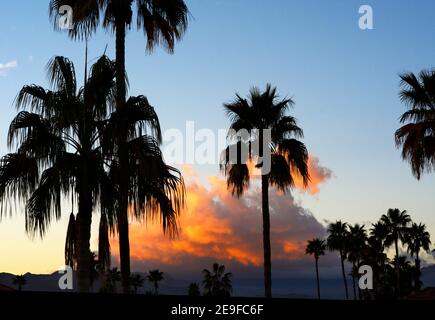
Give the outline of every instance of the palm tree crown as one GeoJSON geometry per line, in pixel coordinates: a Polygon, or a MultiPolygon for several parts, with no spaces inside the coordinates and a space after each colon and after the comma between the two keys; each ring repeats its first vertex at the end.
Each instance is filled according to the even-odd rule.
{"type": "Polygon", "coordinates": [[[316,260],[321,256],[325,254],[326,248],[327,248],[325,240],[319,239],[320,238],[316,238],[312,240],[308,240],[305,252],[306,254],[313,255],[316,260]]]}
{"type": "Polygon", "coordinates": [[[203,284],[204,290],[205,290],[204,294],[207,296],[230,296],[232,292],[232,273],[225,272],[226,270],[225,265],[220,265],[214,262],[212,270],[204,269],[202,273],[204,277],[203,284]]]}
{"type": "Polygon", "coordinates": [[[94,33],[102,21],[103,27],[111,31],[115,31],[117,23],[123,23],[126,28],[130,28],[133,22],[134,13],[136,13],[136,22],[137,28],[143,32],[147,40],[147,50],[152,51],[157,45],[163,45],[168,51],[172,53],[174,49],[175,42],[183,37],[188,25],[189,10],[183,0],[72,0],[51,0],[49,6],[50,12],[50,16],[53,20],[55,29],[59,29],[59,9],[65,5],[69,5],[73,10],[73,28],[69,31],[69,35],[73,38],[87,38],[94,33]]]}
{"type": "Polygon", "coordinates": [[[401,80],[401,84],[403,88],[400,94],[401,100],[408,105],[409,109],[401,116],[400,121],[404,125],[396,131],[395,136],[397,146],[402,148],[402,157],[410,163],[413,174],[419,180],[422,173],[433,171],[435,163],[435,71],[424,70],[417,76],[412,73],[407,73],[400,75],[401,80]]]}

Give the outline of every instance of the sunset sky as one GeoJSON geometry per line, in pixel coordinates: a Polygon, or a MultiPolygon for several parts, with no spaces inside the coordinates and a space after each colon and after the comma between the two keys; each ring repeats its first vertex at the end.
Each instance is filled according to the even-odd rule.
{"type": "MultiPolygon", "coordinates": [[[[422,0],[416,1],[376,0],[367,1],[207,0],[187,0],[192,16],[186,37],[176,47],[175,55],[169,55],[159,48],[151,55],[146,54],[143,34],[132,28],[127,37],[127,70],[130,82],[130,95],[144,94],[156,108],[163,130],[174,129],[185,130],[186,121],[194,121],[196,129],[210,129],[216,132],[229,126],[221,105],[232,99],[237,92],[245,96],[252,85],[263,87],[269,82],[277,87],[282,96],[292,96],[296,103],[292,111],[305,133],[304,141],[310,153],[310,168],[314,181],[306,191],[299,186],[289,194],[283,195],[271,189],[272,233],[274,275],[304,274],[312,272],[312,260],[302,254],[306,239],[325,235],[325,224],[336,219],[369,225],[392,207],[408,210],[414,221],[426,223],[435,240],[435,175],[426,175],[417,181],[395,147],[393,133],[399,126],[398,118],[406,107],[398,101],[399,73],[435,67],[434,2],[422,0]],[[361,4],[370,4],[374,11],[374,30],[361,31],[358,27],[358,10],[361,4]]],[[[198,272],[214,261],[222,262],[236,270],[259,270],[260,287],[262,257],[260,195],[255,182],[249,193],[239,200],[228,193],[218,165],[178,165],[185,175],[188,193],[187,208],[180,219],[182,231],[178,240],[164,239],[158,226],[133,224],[131,230],[133,270],[146,271],[153,266],[171,272],[198,272]]],[[[2,3],[2,18],[0,22],[0,155],[7,154],[6,135],[9,124],[16,112],[13,105],[14,98],[23,85],[34,83],[48,87],[44,68],[53,55],[64,55],[73,60],[81,80],[84,66],[84,43],[69,40],[65,34],[54,32],[48,17],[48,1],[22,0],[2,3]]],[[[45,273],[54,271],[63,264],[63,247],[70,207],[65,203],[63,219],[52,226],[45,240],[29,239],[24,232],[24,218],[19,213],[3,219],[0,225],[0,272],[25,273],[45,273]]],[[[107,49],[107,54],[114,59],[114,37],[101,29],[89,42],[89,60],[93,61],[107,49]]],[[[334,273],[337,262],[333,256],[325,258],[324,271],[334,273]]],[[[115,238],[113,242],[115,263],[117,254],[115,238]]],[[[93,248],[97,248],[94,231],[93,248]]]]}

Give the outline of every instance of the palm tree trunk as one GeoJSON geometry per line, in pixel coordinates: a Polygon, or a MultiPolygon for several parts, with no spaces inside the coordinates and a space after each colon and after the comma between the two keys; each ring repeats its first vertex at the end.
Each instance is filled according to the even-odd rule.
{"type": "Polygon", "coordinates": [[[401,295],[400,280],[399,260],[399,258],[398,240],[396,237],[395,241],[395,245],[396,261],[395,265],[396,271],[396,280],[397,298],[399,298],[400,300],[401,295]]]}
{"type": "Polygon", "coordinates": [[[415,284],[414,282],[415,287],[419,290],[421,289],[420,281],[421,271],[420,264],[419,253],[417,250],[416,255],[415,263],[416,269],[416,275],[415,284]]]}
{"type": "Polygon", "coordinates": [[[353,263],[352,272],[352,276],[353,288],[354,300],[357,300],[356,287],[355,271],[356,269],[355,262],[353,263]]]}
{"type": "Polygon", "coordinates": [[[90,240],[91,234],[92,212],[92,202],[91,193],[87,189],[87,174],[84,172],[81,178],[80,184],[79,201],[79,211],[77,215],[77,235],[78,239],[77,248],[78,252],[77,257],[77,270],[78,288],[79,292],[89,292],[90,288],[90,240]]]}
{"type": "Polygon", "coordinates": [[[342,274],[344,283],[346,298],[347,301],[349,299],[348,290],[348,286],[345,272],[344,263],[344,256],[341,250],[340,249],[340,254],[341,264],[342,274]]]}
{"type": "Polygon", "coordinates": [[[317,288],[318,297],[319,301],[321,299],[320,292],[320,282],[319,277],[318,262],[318,258],[316,258],[315,261],[316,268],[316,272],[317,288]]]}
{"type": "MultiPolygon", "coordinates": [[[[128,176],[125,172],[128,165],[128,156],[125,147],[127,137],[121,134],[118,138],[119,165],[121,174],[120,181],[118,222],[119,242],[120,264],[122,284],[124,293],[129,293],[130,289],[129,283],[130,275],[130,253],[129,236],[128,213],[128,176]]],[[[117,93],[116,100],[117,108],[123,108],[125,105],[126,94],[125,73],[125,35],[126,37],[125,22],[120,19],[116,23],[116,75],[117,93]]],[[[120,131],[126,133],[124,129],[120,131]]]]}
{"type": "Polygon", "coordinates": [[[262,175],[262,205],[263,227],[263,237],[264,259],[264,274],[265,296],[267,298],[272,298],[272,291],[271,268],[271,254],[270,231],[270,223],[269,200],[269,194],[268,196],[269,186],[268,175],[262,175]]]}

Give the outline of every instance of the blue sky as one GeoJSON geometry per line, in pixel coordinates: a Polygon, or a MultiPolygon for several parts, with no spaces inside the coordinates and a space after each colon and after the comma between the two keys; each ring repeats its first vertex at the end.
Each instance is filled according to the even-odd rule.
{"type": "MultiPolygon", "coordinates": [[[[131,95],[145,94],[157,109],[163,129],[178,128],[184,130],[185,121],[193,119],[197,128],[209,128],[214,130],[227,127],[228,123],[222,108],[222,103],[232,99],[235,92],[246,94],[252,85],[263,87],[268,81],[277,86],[282,95],[292,96],[296,102],[294,112],[305,132],[305,141],[310,152],[320,159],[320,163],[333,171],[334,177],[324,185],[316,196],[298,193],[294,196],[320,220],[342,219],[351,222],[373,222],[391,206],[409,210],[414,220],[425,222],[435,236],[435,182],[434,175],[425,175],[420,182],[414,179],[407,164],[401,160],[399,151],[395,148],[393,134],[399,125],[398,118],[405,108],[398,99],[399,83],[398,73],[406,71],[419,72],[422,68],[433,68],[435,59],[435,21],[433,17],[435,3],[428,1],[374,1],[332,1],[189,0],[188,4],[193,17],[184,40],[177,45],[175,55],[169,55],[159,48],[151,55],[145,54],[145,38],[133,28],[127,36],[127,69],[131,85],[130,90],[131,95]],[[358,27],[358,8],[364,4],[372,5],[374,13],[374,30],[361,31],[358,27]]],[[[0,154],[6,154],[6,130],[15,113],[12,102],[22,85],[32,83],[47,85],[44,72],[46,63],[55,55],[65,55],[75,62],[79,74],[83,73],[84,43],[67,39],[65,34],[55,33],[48,19],[48,1],[23,0],[3,3],[0,24],[0,64],[17,61],[17,67],[9,69],[0,78],[0,154]]],[[[100,30],[89,43],[90,59],[96,59],[108,45],[107,55],[114,58],[114,37],[100,30]]],[[[218,175],[218,167],[195,168],[204,175],[218,175]]],[[[21,220],[8,223],[20,238],[23,234],[21,220]]],[[[56,235],[63,237],[62,230],[53,228],[56,235]]],[[[0,231],[7,232],[5,226],[0,225],[0,231]]]]}

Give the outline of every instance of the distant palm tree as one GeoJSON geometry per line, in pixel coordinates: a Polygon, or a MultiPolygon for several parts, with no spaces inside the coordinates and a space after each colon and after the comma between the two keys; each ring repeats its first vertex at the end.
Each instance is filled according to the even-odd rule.
{"type": "Polygon", "coordinates": [[[198,284],[196,283],[192,283],[189,285],[188,292],[188,296],[200,296],[200,289],[198,284]]]}
{"type": "Polygon", "coordinates": [[[232,273],[225,273],[226,269],[224,265],[220,265],[214,262],[212,270],[205,269],[202,271],[204,279],[203,282],[204,291],[204,295],[209,296],[230,296],[232,292],[232,273]]]}
{"type": "Polygon", "coordinates": [[[410,108],[400,117],[400,122],[404,125],[396,131],[395,136],[397,146],[402,148],[402,157],[410,163],[412,172],[417,179],[420,179],[422,173],[433,171],[435,162],[435,71],[431,70],[422,70],[418,76],[412,73],[407,73],[400,75],[401,80],[401,84],[403,88],[400,92],[400,98],[410,108]]]}
{"type": "Polygon", "coordinates": [[[342,275],[345,289],[346,299],[349,300],[347,280],[345,271],[344,262],[346,258],[346,249],[345,242],[347,238],[348,232],[348,225],[339,220],[334,223],[329,224],[328,229],[327,245],[330,251],[338,251],[340,256],[341,264],[342,275]]]}
{"type": "Polygon", "coordinates": [[[130,284],[133,289],[132,293],[137,294],[139,288],[144,286],[143,285],[145,280],[140,274],[134,274],[136,275],[131,275],[130,282],[130,284]]]}
{"type": "Polygon", "coordinates": [[[279,190],[285,191],[294,186],[294,178],[292,174],[296,173],[301,176],[305,185],[309,183],[309,176],[307,163],[308,159],[308,153],[304,144],[296,138],[303,137],[303,130],[298,126],[296,118],[286,115],[286,111],[293,105],[293,101],[287,98],[280,100],[275,88],[268,84],[264,92],[260,92],[258,88],[251,88],[248,100],[236,94],[236,99],[232,102],[224,104],[227,115],[232,120],[228,136],[232,144],[226,148],[220,167],[227,177],[227,184],[230,191],[240,197],[248,187],[252,173],[248,168],[248,162],[257,158],[256,168],[261,169],[262,210],[263,222],[264,274],[265,297],[272,297],[271,266],[270,221],[269,202],[269,186],[276,186],[279,190]],[[257,151],[252,146],[256,144],[260,145],[257,151]],[[236,152],[238,157],[230,159],[236,152]],[[268,132],[270,129],[270,139],[266,136],[268,132]],[[248,135],[240,135],[244,130],[248,135]]]}
{"type": "MultiPolygon", "coordinates": [[[[126,31],[131,27],[133,15],[133,3],[136,3],[137,23],[138,29],[142,30],[147,40],[147,50],[151,51],[158,45],[162,44],[172,54],[176,40],[181,39],[187,29],[189,12],[184,0],[173,0],[169,1],[155,0],[50,0],[50,15],[53,20],[56,30],[59,25],[59,10],[64,5],[70,5],[73,11],[73,27],[68,34],[73,38],[87,38],[95,31],[99,24],[102,15],[103,27],[116,34],[116,105],[121,114],[126,105],[127,82],[125,75],[125,45],[126,31]]],[[[128,224],[129,186],[129,177],[121,173],[119,181],[119,188],[116,194],[118,198],[118,220],[119,244],[123,289],[126,294],[129,290],[130,266],[130,252],[128,224]]],[[[120,129],[117,134],[119,172],[127,171],[129,165],[127,144],[128,138],[128,123],[123,122],[119,124],[120,129]]]]}
{"type": "Polygon", "coordinates": [[[160,283],[163,279],[164,281],[164,273],[157,269],[155,270],[150,270],[147,276],[146,275],[147,280],[153,284],[154,288],[154,294],[158,296],[159,281],[160,283]]]}
{"type": "Polygon", "coordinates": [[[411,227],[407,231],[405,234],[405,242],[407,246],[408,251],[413,258],[415,256],[416,275],[415,282],[415,286],[419,289],[421,286],[420,278],[421,272],[420,263],[420,259],[419,255],[421,250],[423,250],[426,252],[430,252],[430,246],[431,244],[430,235],[426,228],[425,224],[421,224],[412,223],[411,227]]]}
{"type": "Polygon", "coordinates": [[[397,257],[399,257],[399,241],[405,242],[405,235],[408,229],[409,224],[411,223],[411,219],[406,210],[402,211],[396,208],[397,209],[388,209],[387,214],[382,215],[381,220],[380,220],[385,226],[387,230],[387,234],[386,238],[384,242],[386,248],[394,244],[395,249],[396,267],[396,282],[397,280],[396,290],[397,290],[396,294],[399,298],[401,296],[400,285],[400,271],[397,257]]]}
{"type": "Polygon", "coordinates": [[[27,283],[27,281],[25,275],[15,275],[13,279],[13,285],[17,286],[18,290],[18,291],[22,291],[22,287],[26,285],[27,283]]]}
{"type": "Polygon", "coordinates": [[[114,79],[115,75],[115,65],[103,55],[93,66],[84,86],[78,90],[74,64],[66,57],[54,57],[48,65],[48,77],[54,90],[48,90],[36,85],[23,86],[16,99],[17,108],[22,109],[12,122],[9,129],[8,146],[17,146],[17,152],[9,154],[1,159],[0,168],[0,199],[3,204],[8,198],[25,201],[26,231],[30,234],[44,236],[51,221],[61,217],[62,197],[71,193],[73,198],[77,198],[79,212],[76,218],[72,215],[68,229],[70,233],[67,241],[65,258],[69,265],[76,258],[77,266],[78,286],[80,291],[89,291],[90,283],[90,237],[93,208],[105,202],[106,193],[101,192],[105,185],[110,186],[104,169],[105,161],[98,144],[101,126],[104,122],[110,109],[108,104],[115,91],[114,79]]]}
{"type": "Polygon", "coordinates": [[[327,247],[325,241],[321,239],[317,238],[316,238],[312,240],[309,240],[307,244],[305,253],[311,255],[313,255],[315,260],[316,274],[317,287],[318,299],[322,298],[321,297],[320,292],[320,281],[319,276],[318,263],[319,257],[325,254],[325,251],[327,247]]]}
{"type": "Polygon", "coordinates": [[[345,243],[347,248],[346,250],[348,253],[348,259],[353,265],[351,274],[353,282],[354,299],[357,300],[356,285],[356,280],[358,276],[358,269],[367,245],[367,234],[364,225],[355,224],[349,226],[349,231],[348,236],[345,243]]]}
{"type": "Polygon", "coordinates": [[[121,279],[121,274],[118,268],[113,268],[109,270],[108,269],[106,276],[106,282],[104,290],[108,293],[116,293],[117,291],[117,284],[121,279]]]}

